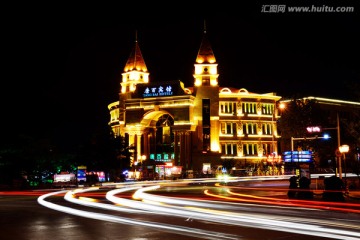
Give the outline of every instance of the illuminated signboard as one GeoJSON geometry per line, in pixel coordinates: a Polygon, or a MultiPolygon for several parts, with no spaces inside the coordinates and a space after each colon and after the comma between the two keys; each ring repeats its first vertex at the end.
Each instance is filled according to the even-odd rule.
{"type": "Polygon", "coordinates": [[[185,93],[183,86],[183,83],[180,81],[165,81],[167,82],[154,83],[138,84],[136,85],[136,89],[133,96],[136,98],[141,98],[160,97],[164,97],[173,96],[184,95],[185,93]]]}
{"type": "Polygon", "coordinates": [[[150,153],[149,158],[158,162],[168,162],[172,161],[175,157],[175,154],[173,153],[157,153],[159,154],[154,155],[156,154],[151,154],[150,153]]]}
{"type": "Polygon", "coordinates": [[[287,151],[283,153],[284,158],[284,162],[291,163],[289,162],[298,163],[303,163],[312,162],[312,151],[287,151]]]}
{"type": "Polygon", "coordinates": [[[158,86],[146,87],[144,91],[143,92],[143,97],[151,97],[166,96],[170,96],[174,95],[173,89],[171,85],[167,85],[161,86],[162,85],[158,86]]]}
{"type": "Polygon", "coordinates": [[[310,126],[306,128],[309,133],[320,132],[322,131],[320,126],[310,126]]]}

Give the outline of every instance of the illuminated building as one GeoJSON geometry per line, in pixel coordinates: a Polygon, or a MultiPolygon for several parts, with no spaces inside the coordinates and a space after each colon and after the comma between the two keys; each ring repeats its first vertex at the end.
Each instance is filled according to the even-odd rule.
{"type": "Polygon", "coordinates": [[[277,103],[281,97],[272,92],[263,94],[253,93],[244,88],[220,87],[218,80],[218,64],[207,36],[205,30],[194,65],[194,85],[186,88],[181,81],[151,82],[148,71],[137,40],[125,66],[122,77],[119,101],[109,104],[108,108],[110,112],[110,124],[115,136],[124,136],[127,140],[128,144],[134,148],[132,163],[140,162],[144,159],[154,160],[158,165],[179,166],[184,170],[189,168],[199,172],[207,172],[227,159],[234,160],[236,168],[243,168],[249,164],[253,165],[266,162],[269,156],[278,160],[277,149],[277,141],[279,137],[276,124],[278,118],[277,103]]]}

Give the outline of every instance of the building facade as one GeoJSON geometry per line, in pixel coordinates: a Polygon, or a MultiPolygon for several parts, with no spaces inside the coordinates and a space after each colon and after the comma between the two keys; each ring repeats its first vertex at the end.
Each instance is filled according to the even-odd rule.
{"type": "Polygon", "coordinates": [[[280,137],[277,132],[278,102],[281,98],[272,92],[263,94],[250,92],[246,89],[237,89],[230,87],[220,87],[217,61],[205,30],[194,64],[194,85],[186,87],[181,81],[152,82],[137,40],[125,65],[120,85],[119,100],[108,105],[110,116],[109,124],[115,136],[126,138],[128,145],[134,149],[130,162],[135,165],[149,159],[155,163],[154,171],[161,176],[166,176],[180,174],[190,169],[202,173],[212,173],[216,167],[223,165],[226,160],[232,162],[234,168],[257,168],[269,162],[277,162],[281,160],[278,151],[277,141],[280,137]]]}

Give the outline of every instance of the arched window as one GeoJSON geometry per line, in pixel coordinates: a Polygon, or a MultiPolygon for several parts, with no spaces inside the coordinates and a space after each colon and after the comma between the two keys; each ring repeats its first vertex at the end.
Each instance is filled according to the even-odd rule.
{"type": "Polygon", "coordinates": [[[174,135],[172,132],[172,127],[174,124],[174,119],[168,114],[163,114],[158,120],[156,124],[156,139],[157,151],[167,152],[171,152],[172,147],[174,140],[174,135]]]}

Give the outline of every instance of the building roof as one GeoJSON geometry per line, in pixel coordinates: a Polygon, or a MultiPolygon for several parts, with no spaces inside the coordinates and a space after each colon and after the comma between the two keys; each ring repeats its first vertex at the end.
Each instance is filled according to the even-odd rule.
{"type": "Polygon", "coordinates": [[[196,63],[202,64],[203,63],[209,63],[211,64],[216,63],[215,55],[214,54],[209,41],[206,34],[206,31],[204,31],[203,37],[198,54],[196,59],[196,63]]]}
{"type": "MultiPolygon", "coordinates": [[[[309,97],[304,97],[296,100],[302,100],[304,101],[309,100],[315,101],[317,103],[325,106],[326,105],[330,107],[331,108],[333,108],[337,106],[341,108],[344,107],[350,107],[359,109],[360,107],[360,102],[348,101],[347,100],[333,99],[320,97],[308,96],[309,97]]],[[[280,102],[290,102],[294,100],[295,99],[285,99],[280,102]]]]}
{"type": "Polygon", "coordinates": [[[147,72],[147,68],[141,52],[137,39],[135,42],[135,45],[128,59],[124,69],[124,72],[127,72],[135,70],[140,71],[147,72]]]}

